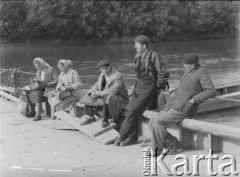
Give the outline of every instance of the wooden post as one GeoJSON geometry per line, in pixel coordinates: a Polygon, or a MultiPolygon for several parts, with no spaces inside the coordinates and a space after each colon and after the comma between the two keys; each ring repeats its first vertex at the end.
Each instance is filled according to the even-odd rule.
{"type": "Polygon", "coordinates": [[[209,144],[208,142],[209,146],[204,149],[207,150],[209,152],[210,149],[212,149],[214,153],[222,152],[222,141],[221,139],[223,138],[214,135],[208,134],[208,138],[209,144]]]}
{"type": "Polygon", "coordinates": [[[182,144],[182,148],[184,149],[188,149],[192,148],[191,145],[192,145],[194,140],[193,133],[191,130],[183,129],[185,128],[180,128],[180,140],[182,144]]]}
{"type": "Polygon", "coordinates": [[[83,115],[84,109],[84,104],[77,102],[76,101],[74,108],[75,106],[75,116],[77,117],[81,117],[83,115]]]}

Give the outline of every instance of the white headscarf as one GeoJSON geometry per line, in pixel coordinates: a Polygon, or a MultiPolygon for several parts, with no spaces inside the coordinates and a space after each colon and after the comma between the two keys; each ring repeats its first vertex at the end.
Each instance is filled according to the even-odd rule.
{"type": "Polygon", "coordinates": [[[68,60],[62,59],[58,61],[58,64],[61,64],[65,66],[66,67],[70,68],[73,64],[74,63],[70,60],[68,60]]]}
{"type": "Polygon", "coordinates": [[[34,62],[32,63],[37,62],[40,64],[40,66],[44,68],[51,67],[48,63],[41,58],[39,57],[36,58],[32,61],[34,62]]]}

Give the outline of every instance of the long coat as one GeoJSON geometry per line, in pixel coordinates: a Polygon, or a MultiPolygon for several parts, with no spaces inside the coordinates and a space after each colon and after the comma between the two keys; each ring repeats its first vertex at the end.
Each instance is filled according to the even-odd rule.
{"type": "Polygon", "coordinates": [[[193,116],[197,113],[198,107],[199,104],[206,100],[215,96],[216,94],[216,90],[213,84],[209,73],[203,68],[199,65],[190,72],[185,72],[185,73],[180,82],[179,86],[171,96],[171,97],[165,108],[166,109],[171,109],[171,108],[179,111],[185,113],[186,116],[193,116]],[[194,102],[195,103],[190,103],[189,100],[193,98],[194,102]]]}
{"type": "Polygon", "coordinates": [[[57,98],[53,97],[49,99],[49,102],[51,106],[56,106],[56,108],[63,110],[70,110],[72,107],[75,101],[76,101],[83,96],[83,93],[81,87],[82,83],[81,82],[80,77],[77,71],[73,69],[69,68],[70,69],[66,72],[62,72],[60,73],[58,83],[56,89],[57,87],[57,89],[63,86],[72,86],[74,90],[72,92],[71,96],[68,97],[63,100],[58,100],[57,98]]]}
{"type": "Polygon", "coordinates": [[[81,81],[80,77],[77,71],[73,69],[69,68],[67,72],[61,72],[59,76],[59,80],[57,85],[57,89],[63,86],[72,86],[74,90],[73,89],[72,96],[78,96],[76,97],[80,96],[81,88],[80,88],[82,84],[81,81]]]}
{"type": "Polygon", "coordinates": [[[117,119],[121,113],[121,112],[127,105],[129,100],[128,97],[128,91],[125,83],[124,78],[121,73],[116,70],[113,67],[112,70],[107,81],[104,89],[102,90],[103,78],[104,80],[105,75],[101,73],[97,81],[91,89],[92,91],[96,90],[97,91],[102,91],[103,94],[102,96],[107,96],[106,101],[107,104],[109,104],[109,109],[111,116],[112,114],[113,119],[117,119]]]}

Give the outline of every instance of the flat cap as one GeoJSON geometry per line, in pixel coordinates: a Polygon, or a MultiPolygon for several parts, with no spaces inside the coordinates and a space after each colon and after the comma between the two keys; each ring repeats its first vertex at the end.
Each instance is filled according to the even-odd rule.
{"type": "Polygon", "coordinates": [[[149,44],[149,40],[148,37],[147,37],[144,35],[140,35],[135,38],[135,42],[142,44],[144,44],[148,45],[149,44]]]}
{"type": "Polygon", "coordinates": [[[193,64],[198,63],[199,59],[197,55],[194,53],[188,53],[190,54],[186,54],[183,59],[184,64],[193,64]]]}
{"type": "Polygon", "coordinates": [[[111,64],[110,60],[106,59],[102,59],[104,60],[100,60],[97,65],[97,69],[98,68],[105,66],[109,66],[111,64]]]}

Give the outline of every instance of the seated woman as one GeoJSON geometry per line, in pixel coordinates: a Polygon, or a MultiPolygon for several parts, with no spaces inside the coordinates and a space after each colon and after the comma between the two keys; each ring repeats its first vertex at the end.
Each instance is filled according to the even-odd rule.
{"type": "Polygon", "coordinates": [[[63,110],[67,111],[71,109],[75,101],[79,99],[81,97],[82,93],[81,87],[82,83],[81,82],[80,77],[77,71],[71,68],[71,67],[73,63],[71,60],[65,60],[63,59],[59,61],[57,65],[61,72],[59,76],[57,87],[56,86],[57,91],[70,91],[71,93],[71,95],[61,100],[59,100],[55,97],[53,97],[49,98],[49,102],[51,106],[61,110],[63,110]]]}
{"type": "Polygon", "coordinates": [[[48,92],[52,90],[56,87],[58,80],[58,72],[46,62],[41,58],[35,58],[33,61],[34,66],[37,68],[36,76],[37,77],[32,79],[32,82],[38,82],[43,87],[40,89],[31,90],[28,92],[26,92],[26,100],[30,106],[31,110],[30,113],[25,117],[33,117],[36,115],[35,119],[33,120],[36,121],[41,120],[41,116],[42,104],[43,101],[47,100],[46,95],[47,97],[48,92]],[[36,112],[35,109],[35,104],[36,106],[36,112]]]}

